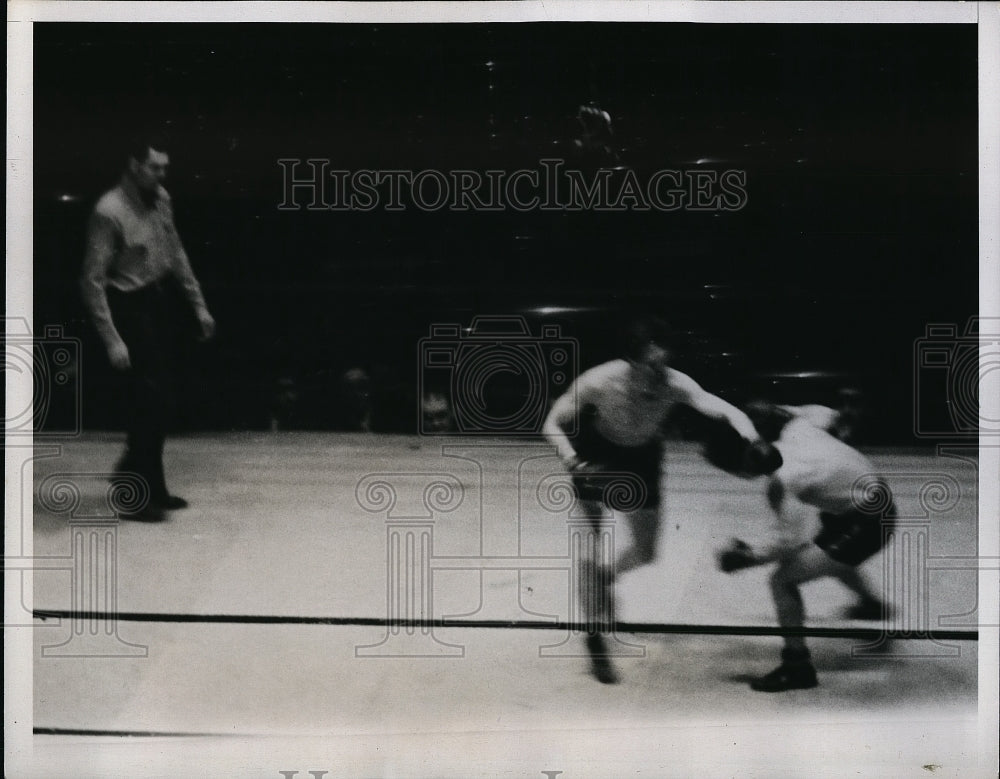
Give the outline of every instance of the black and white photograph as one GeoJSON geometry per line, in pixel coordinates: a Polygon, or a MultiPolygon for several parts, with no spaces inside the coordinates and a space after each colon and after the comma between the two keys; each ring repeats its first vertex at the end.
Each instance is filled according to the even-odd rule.
{"type": "Polygon", "coordinates": [[[1000,440],[1000,279],[998,275],[1000,8],[996,3],[12,3],[8,4],[7,303],[5,317],[5,776],[15,777],[607,777],[996,776],[1000,440]]]}

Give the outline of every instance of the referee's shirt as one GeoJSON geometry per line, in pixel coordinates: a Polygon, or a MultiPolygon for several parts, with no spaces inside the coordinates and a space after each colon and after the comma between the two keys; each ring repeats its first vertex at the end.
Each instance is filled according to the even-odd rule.
{"type": "Polygon", "coordinates": [[[84,302],[94,324],[105,344],[112,344],[120,338],[113,323],[106,293],[108,287],[124,292],[133,292],[169,277],[175,278],[196,313],[208,311],[200,288],[174,224],[170,198],[165,189],[159,187],[154,201],[147,205],[133,181],[126,174],[116,187],[104,194],[97,203],[88,225],[86,253],[81,278],[81,289],[84,302]]]}

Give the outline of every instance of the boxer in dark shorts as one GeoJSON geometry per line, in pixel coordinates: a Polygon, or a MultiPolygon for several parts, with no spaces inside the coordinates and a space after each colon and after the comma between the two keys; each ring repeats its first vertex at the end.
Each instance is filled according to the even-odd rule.
{"type": "Polygon", "coordinates": [[[608,509],[626,515],[631,536],[630,544],[609,560],[588,561],[582,568],[579,589],[588,632],[587,643],[596,677],[605,684],[617,681],[603,634],[614,628],[612,584],[616,577],[655,560],[659,535],[663,449],[661,433],[662,421],[675,405],[682,404],[727,427],[754,463],[773,470],[781,462],[774,448],[762,440],[748,417],[739,409],[701,388],[692,378],[668,366],[666,326],[652,319],[632,324],[624,358],[603,363],[580,374],[569,391],[554,403],[543,430],[574,479],[580,509],[592,522],[595,531],[600,531],[608,509]]]}
{"type": "Polygon", "coordinates": [[[614,478],[609,474],[620,474],[626,481],[619,481],[623,488],[622,507],[658,509],[661,498],[660,484],[664,451],[662,441],[658,436],[643,445],[628,447],[610,442],[597,431],[593,420],[597,412],[593,406],[582,410],[580,417],[580,431],[570,439],[578,457],[593,466],[595,473],[574,472],[573,481],[579,500],[604,502],[605,490],[614,486],[614,478]],[[630,488],[635,488],[634,496],[630,488]]]}
{"type": "MultiPolygon", "coordinates": [[[[814,543],[836,562],[856,567],[880,551],[885,545],[889,534],[894,528],[896,513],[895,505],[889,497],[887,506],[883,507],[873,500],[870,508],[860,507],[841,514],[821,512],[819,516],[822,527],[821,531],[814,539],[814,543]]],[[[891,496],[890,487],[883,481],[875,481],[868,488],[877,496],[891,496]]]]}
{"type": "Polygon", "coordinates": [[[767,495],[778,522],[775,541],[758,550],[737,539],[718,554],[719,567],[726,572],[777,562],[769,583],[781,627],[786,629],[781,665],[770,673],[753,681],[750,686],[759,691],[773,692],[817,686],[817,679],[804,638],[796,630],[804,625],[805,613],[799,585],[821,578],[836,577],[859,598],[847,614],[856,619],[883,620],[888,610],[858,570],[858,566],[884,548],[893,530],[896,512],[890,487],[865,456],[800,415],[795,417],[779,407],[762,404],[747,411],[764,437],[773,442],[783,458],[783,465],[769,479],[767,495]],[[818,508],[821,531],[810,539],[805,535],[806,521],[815,517],[818,508]]]}

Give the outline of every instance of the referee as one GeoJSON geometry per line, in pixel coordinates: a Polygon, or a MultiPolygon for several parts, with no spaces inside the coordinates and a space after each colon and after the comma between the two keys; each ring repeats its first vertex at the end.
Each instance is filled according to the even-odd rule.
{"type": "Polygon", "coordinates": [[[202,340],[212,338],[216,327],[175,227],[170,196],[162,186],[170,163],[166,143],[160,136],[142,136],[130,145],[126,168],[118,184],[99,199],[88,223],[85,256],[80,282],[84,304],[112,365],[120,378],[127,410],[127,446],[116,466],[116,473],[136,473],[144,479],[149,493],[148,509],[131,517],[135,519],[161,519],[163,510],[184,509],[188,502],[168,492],[163,465],[163,450],[169,418],[174,405],[173,379],[176,367],[170,358],[171,342],[181,325],[172,301],[178,289],[196,317],[202,340]]]}

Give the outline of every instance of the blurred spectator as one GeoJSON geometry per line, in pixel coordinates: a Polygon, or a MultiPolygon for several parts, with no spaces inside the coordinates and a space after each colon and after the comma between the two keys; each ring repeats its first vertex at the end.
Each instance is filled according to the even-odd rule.
{"type": "Polygon", "coordinates": [[[341,378],[342,417],[344,429],[363,432],[371,432],[372,428],[373,407],[371,393],[371,380],[368,373],[363,368],[353,367],[344,372],[341,378]]]}
{"type": "Polygon", "coordinates": [[[576,136],[573,140],[573,148],[583,159],[591,161],[600,166],[616,165],[621,161],[614,143],[614,133],[610,114],[592,103],[579,107],[576,117],[576,136]]]}
{"type": "Polygon", "coordinates": [[[275,392],[272,400],[270,418],[270,429],[274,431],[292,429],[296,427],[300,395],[294,378],[286,376],[278,379],[275,392]]]}
{"type": "Polygon", "coordinates": [[[451,409],[446,397],[441,393],[431,392],[425,395],[422,401],[423,431],[431,434],[446,433],[453,431],[453,419],[451,409]]]}

